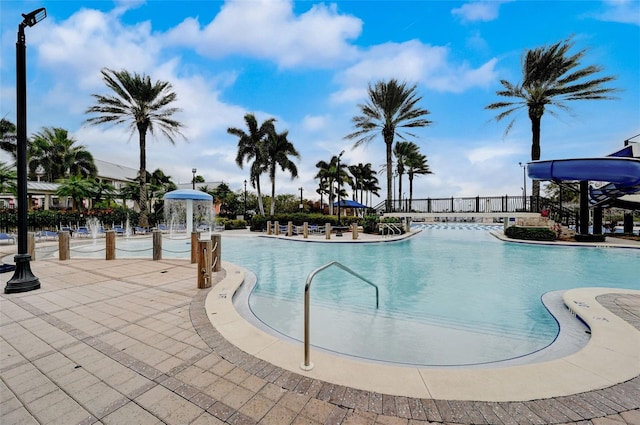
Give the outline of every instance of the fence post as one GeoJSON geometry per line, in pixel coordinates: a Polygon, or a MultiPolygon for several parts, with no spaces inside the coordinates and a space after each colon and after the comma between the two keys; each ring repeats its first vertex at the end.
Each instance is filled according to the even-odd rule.
{"type": "Polygon", "coordinates": [[[271,221],[267,221],[266,224],[266,231],[267,235],[271,235],[272,233],[272,225],[271,221]]]}
{"type": "Polygon", "coordinates": [[[303,225],[303,235],[304,239],[307,239],[308,237],[308,222],[304,222],[303,225]]]}
{"type": "Polygon", "coordinates": [[[358,224],[357,222],[353,222],[352,225],[352,238],[353,240],[357,240],[358,238],[358,224]]]}
{"type": "Polygon", "coordinates": [[[35,261],[36,259],[35,246],[35,233],[33,232],[28,232],[27,237],[27,250],[31,257],[31,261],[35,261]]]}
{"type": "Polygon", "coordinates": [[[288,223],[287,232],[287,236],[290,237],[293,235],[293,225],[292,221],[289,221],[288,223]]]}
{"type": "Polygon", "coordinates": [[[222,269],[221,264],[221,234],[215,234],[211,236],[211,241],[212,245],[211,250],[211,262],[214,272],[220,271],[222,269]]]}
{"type": "Polygon", "coordinates": [[[154,261],[157,261],[162,259],[162,233],[161,231],[156,229],[152,233],[152,238],[153,250],[152,257],[154,261]]]}
{"type": "Polygon", "coordinates": [[[68,231],[62,231],[58,233],[59,251],[59,260],[62,261],[71,259],[70,258],[69,239],[70,235],[68,231]]]}
{"type": "Polygon", "coordinates": [[[198,289],[207,288],[211,286],[211,261],[212,257],[211,252],[212,240],[198,240],[198,251],[197,284],[198,289]]]}
{"type": "Polygon", "coordinates": [[[325,226],[325,237],[327,240],[330,239],[331,231],[331,225],[330,223],[326,223],[325,226]]]}
{"type": "Polygon", "coordinates": [[[276,236],[279,235],[279,221],[274,221],[274,233],[276,236]]]}
{"type": "Polygon", "coordinates": [[[106,255],[105,260],[116,260],[116,255],[115,251],[116,249],[116,235],[114,230],[110,230],[105,232],[106,246],[106,255]]]}
{"type": "Polygon", "coordinates": [[[191,264],[196,263],[198,260],[198,247],[197,243],[200,237],[200,232],[194,231],[192,231],[191,236],[191,264]]]}

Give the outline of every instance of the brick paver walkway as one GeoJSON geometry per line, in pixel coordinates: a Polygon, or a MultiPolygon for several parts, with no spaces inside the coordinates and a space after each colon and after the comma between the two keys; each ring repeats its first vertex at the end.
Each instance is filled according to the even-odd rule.
{"type": "MultiPolygon", "coordinates": [[[[419,399],[374,393],[326,383],[278,368],[241,351],[227,342],[212,326],[206,315],[204,303],[208,290],[195,289],[195,266],[183,261],[114,260],[78,260],[66,261],[48,260],[31,263],[42,284],[42,289],[26,293],[0,296],[0,424],[278,424],[426,424],[430,423],[465,424],[530,424],[565,423],[604,425],[640,424],[640,376],[612,387],[571,396],[521,402],[474,402],[419,399]]],[[[604,305],[640,329],[640,297],[609,295],[598,298],[604,305]]],[[[224,277],[224,270],[216,276],[217,282],[224,277]]],[[[3,283],[12,276],[8,273],[3,276],[3,283]]]]}

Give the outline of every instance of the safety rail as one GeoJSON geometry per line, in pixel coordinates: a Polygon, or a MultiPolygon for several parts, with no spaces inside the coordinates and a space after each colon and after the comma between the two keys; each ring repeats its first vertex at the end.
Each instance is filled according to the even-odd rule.
{"type": "Polygon", "coordinates": [[[400,235],[402,234],[402,230],[399,224],[395,223],[379,223],[379,233],[383,236],[387,236],[396,235],[396,234],[400,235]],[[387,230],[386,234],[385,230],[387,230]]]}
{"type": "Polygon", "coordinates": [[[336,261],[331,262],[326,264],[313,270],[308,276],[306,280],[304,299],[304,362],[300,367],[307,372],[313,368],[313,363],[310,362],[309,355],[309,347],[310,343],[309,332],[309,315],[310,293],[310,289],[312,281],[316,274],[332,266],[335,266],[349,273],[375,288],[376,294],[376,310],[379,306],[379,293],[378,286],[342,264],[336,261]]]}

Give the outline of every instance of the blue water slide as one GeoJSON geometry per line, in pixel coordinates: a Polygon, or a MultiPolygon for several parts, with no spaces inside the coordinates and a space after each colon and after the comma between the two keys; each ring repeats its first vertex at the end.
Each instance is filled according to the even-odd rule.
{"type": "Polygon", "coordinates": [[[598,181],[609,182],[621,187],[631,187],[640,185],[640,158],[616,157],[603,157],[601,158],[567,159],[539,161],[529,163],[527,169],[529,178],[536,180],[584,181],[598,181]]]}
{"type": "Polygon", "coordinates": [[[595,181],[608,182],[609,184],[596,189],[591,187],[589,191],[591,205],[605,205],[610,201],[629,194],[640,192],[640,158],[632,158],[618,152],[611,156],[599,158],[567,159],[529,162],[527,170],[529,177],[535,180],[576,181],[595,181]]]}

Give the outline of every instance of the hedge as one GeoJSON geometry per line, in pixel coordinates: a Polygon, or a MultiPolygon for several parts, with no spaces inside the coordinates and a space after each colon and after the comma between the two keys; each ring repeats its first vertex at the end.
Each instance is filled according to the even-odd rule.
{"type": "Polygon", "coordinates": [[[556,239],[556,235],[551,229],[544,227],[525,227],[511,226],[506,229],[504,233],[508,237],[514,239],[526,240],[545,241],[552,241],[556,239]]]}

